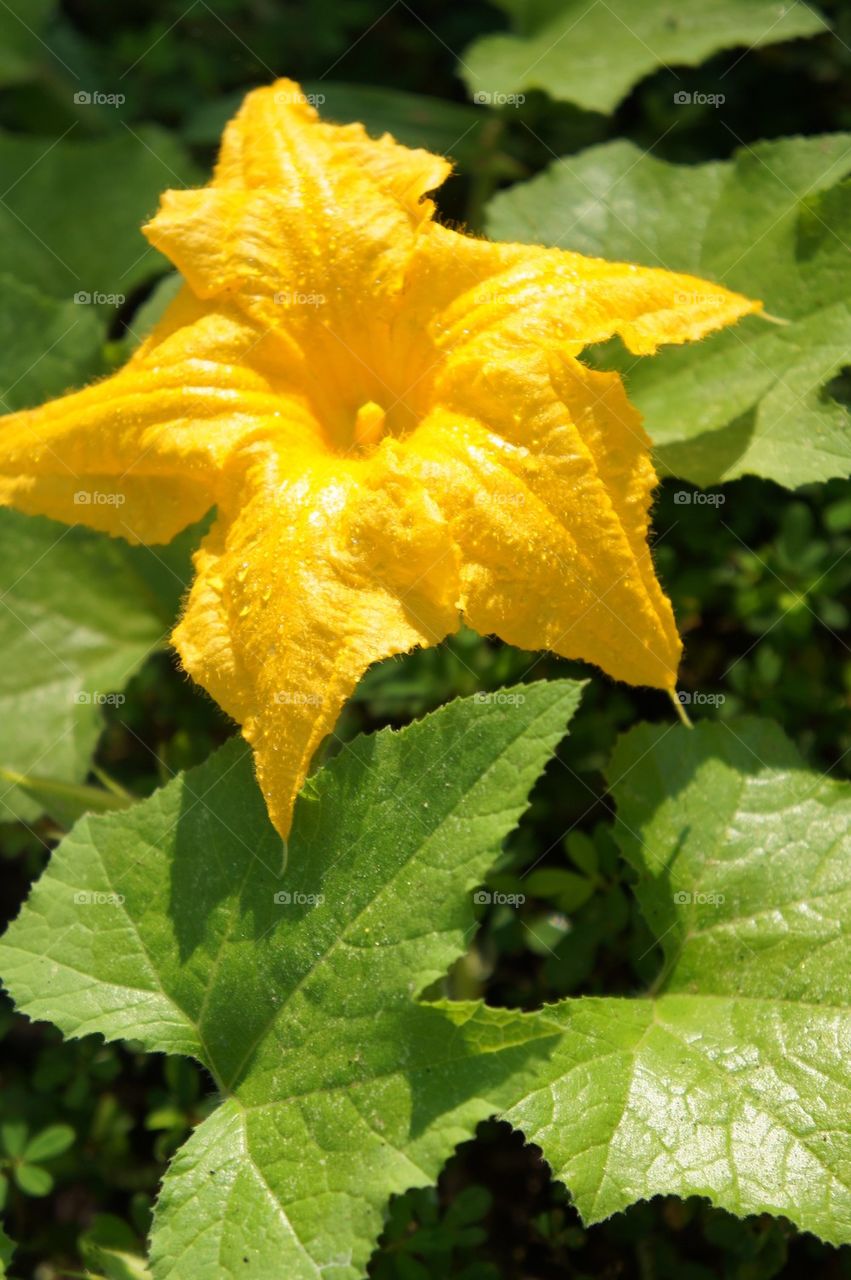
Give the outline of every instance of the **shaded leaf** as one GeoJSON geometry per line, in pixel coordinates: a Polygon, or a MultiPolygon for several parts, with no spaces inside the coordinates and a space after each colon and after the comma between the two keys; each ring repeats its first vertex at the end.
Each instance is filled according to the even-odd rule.
{"type": "Polygon", "coordinates": [[[23,1156],[25,1160],[37,1163],[54,1158],[64,1153],[73,1143],[75,1139],[75,1133],[71,1126],[64,1124],[56,1124],[47,1127],[31,1138],[24,1149],[23,1156]]]}
{"type": "Polygon", "coordinates": [[[616,0],[603,4],[588,0],[496,0],[513,20],[514,33],[483,36],[464,54],[461,71],[472,93],[508,94],[539,88],[559,100],[570,101],[589,110],[610,113],[636,82],[656,68],[696,64],[717,51],[738,46],[755,47],[824,31],[827,25],[816,12],[803,3],[779,3],[775,0],[616,0]]]}
{"type": "Polygon", "coordinates": [[[138,1242],[132,1230],[122,1219],[110,1214],[97,1214],[90,1228],[80,1237],[80,1252],[88,1268],[106,1280],[149,1280],[150,1275],[138,1250],[138,1242]]]}
{"type": "Polygon", "coordinates": [[[56,7],[56,0],[5,0],[0,7],[0,85],[5,86],[22,83],[33,78],[37,73],[40,65],[45,59],[45,48],[42,37],[46,24],[56,7]]]}
{"type": "Polygon", "coordinates": [[[532,240],[589,253],[691,272],[762,300],[781,325],[752,316],[726,332],[650,360],[638,359],[610,346],[588,357],[625,373],[630,394],[644,414],[659,469],[704,486],[754,473],[790,487],[851,473],[851,417],[847,405],[829,394],[830,381],[848,364],[851,341],[851,254],[851,183],[842,180],[851,170],[851,134],[764,142],[737,152],[733,160],[690,166],[670,165],[621,140],[557,162],[539,177],[496,197],[490,208],[489,230],[499,238],[532,240]]]}
{"type": "Polygon", "coordinates": [[[0,787],[0,820],[32,819],[47,808],[59,822],[75,815],[81,804],[111,805],[107,792],[74,790],[83,781],[102,726],[104,707],[122,702],[121,690],[149,652],[166,644],[190,572],[189,553],[197,533],[190,529],[167,548],[139,548],[78,528],[2,510],[0,514],[0,641],[5,657],[0,676],[0,764],[6,775],[0,787]]]}
{"type": "Polygon", "coordinates": [[[19,1164],[15,1166],[13,1176],[20,1190],[32,1197],[43,1197],[49,1195],[54,1185],[54,1179],[48,1171],[37,1165],[19,1164]]]}
{"type": "Polygon", "coordinates": [[[146,243],[139,226],[155,212],[161,191],[167,186],[182,186],[194,180],[194,170],[180,146],[169,134],[149,125],[105,139],[77,142],[72,134],[50,145],[42,138],[0,134],[0,166],[7,188],[0,209],[0,271],[38,288],[46,295],[69,303],[76,295],[90,298],[75,304],[82,309],[93,308],[109,318],[136,287],[166,270],[166,261],[146,243]]]}
{"type": "Polygon", "coordinates": [[[103,371],[101,349],[106,330],[94,307],[74,305],[73,301],[58,301],[8,275],[2,275],[0,279],[5,304],[0,311],[0,411],[5,412],[35,405],[70,388],[83,383],[103,371]]]}

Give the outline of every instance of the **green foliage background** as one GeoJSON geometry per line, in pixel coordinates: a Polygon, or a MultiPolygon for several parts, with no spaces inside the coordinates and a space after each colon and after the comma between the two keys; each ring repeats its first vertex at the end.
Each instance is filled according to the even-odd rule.
{"type": "MultiPolygon", "coordinates": [[[[328,115],[390,129],[403,141],[450,151],[458,168],[440,199],[442,215],[483,230],[487,202],[500,189],[537,175],[557,157],[620,138],[678,164],[721,160],[756,140],[851,129],[851,8],[840,0],[819,5],[834,31],[805,40],[713,55],[691,68],[661,68],[630,90],[609,117],[530,90],[521,107],[472,107],[457,58],[479,37],[507,27],[507,15],[486,2],[311,0],[310,7],[273,0],[125,0],[10,1],[0,5],[0,179],[2,388],[8,408],[34,402],[119,361],[150,315],[152,289],[166,267],[135,238],[123,249],[116,229],[151,212],[157,190],[206,172],[222,125],[246,88],[284,73],[325,94],[328,115]],[[23,217],[41,227],[88,289],[125,293],[124,304],[89,313],[66,340],[68,282],[17,226],[23,217]],[[40,158],[55,139],[57,156],[85,141],[99,144],[88,166],[41,167],[40,158]],[[40,343],[55,332],[54,354],[29,367],[22,316],[40,343]],[[724,107],[674,104],[676,90],[713,94],[723,82],[724,107]],[[125,95],[121,107],[74,102],[79,91],[125,95]]],[[[714,697],[695,714],[727,718],[745,711],[777,719],[811,765],[841,778],[851,775],[851,657],[847,603],[851,572],[851,484],[839,478],[793,491],[747,476],[723,486],[721,506],[681,501],[692,486],[666,479],[655,510],[655,559],[687,643],[682,688],[714,697]]],[[[10,1272],[17,1277],[116,1274],[115,1251],[139,1249],[166,1160],[209,1108],[210,1081],[191,1064],[88,1040],[73,1043],[4,1009],[0,1165],[8,1173],[7,1230],[21,1244],[10,1272]],[[47,1130],[39,1160],[25,1145],[47,1130]]],[[[453,1158],[436,1187],[396,1199],[369,1273],[378,1280],[512,1280],[574,1276],[756,1280],[800,1274],[851,1276],[849,1250],[830,1250],[778,1220],[733,1218],[698,1201],[655,1200],[587,1230],[537,1154],[505,1126],[489,1123],[453,1158]]],[[[634,874],[617,858],[604,770],[617,734],[637,721],[669,719],[664,698],[596,680],[490,884],[510,893],[533,862],[524,908],[487,910],[469,954],[452,972],[449,994],[527,1009],[568,994],[631,994],[651,984],[662,960],[628,890],[634,874]]],[[[82,783],[93,743],[98,749],[85,781],[143,797],[233,732],[214,706],[180,676],[162,639],[189,571],[185,547],[171,549],[166,568],[115,552],[106,566],[80,545],[80,580],[88,557],[104,581],[145,578],[148,607],[98,643],[83,635],[79,689],[104,687],[102,650],[120,646],[130,678],[124,704],[75,717],[70,729],[82,783]]],[[[588,674],[545,655],[531,656],[464,632],[440,648],[379,666],[368,675],[343,720],[340,737],[409,720],[453,697],[541,676],[588,674]]],[[[14,917],[57,834],[87,802],[84,794],[43,800],[12,776],[5,778],[1,838],[4,911],[14,917]]],[[[31,586],[67,624],[68,569],[50,554],[31,586]]],[[[27,656],[6,647],[0,699],[11,717],[27,656]]],[[[0,630],[31,607],[13,572],[3,583],[0,630]]],[[[849,373],[838,371],[828,398],[848,405],[849,373]]],[[[39,536],[11,517],[3,543],[39,536]]]]}

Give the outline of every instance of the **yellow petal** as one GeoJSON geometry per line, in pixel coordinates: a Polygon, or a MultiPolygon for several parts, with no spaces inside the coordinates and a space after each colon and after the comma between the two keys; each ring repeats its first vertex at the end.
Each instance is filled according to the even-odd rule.
{"type": "Polygon", "coordinates": [[[273,820],[284,837],[289,831],[293,803],[318,745],[334,727],[340,710],[369,664],[419,645],[432,645],[457,628],[458,569],[440,512],[415,480],[389,472],[382,453],[371,459],[317,461],[314,456],[269,452],[250,472],[243,495],[233,494],[234,520],[218,522],[196,558],[197,577],[174,641],[186,668],[240,724],[254,750],[258,775],[273,820]]]}
{"type": "Polygon", "coordinates": [[[422,480],[440,506],[461,560],[460,606],[472,627],[528,649],[547,648],[563,656],[595,663],[617,679],[664,688],[674,687],[681,648],[670,606],[656,579],[646,540],[651,493],[656,482],[640,420],[616,375],[591,372],[569,357],[558,363],[531,352],[491,374],[432,414],[404,447],[404,469],[422,480]]]}
{"type": "MultiPolygon", "coordinates": [[[[319,176],[326,188],[330,174],[367,174],[377,187],[403,206],[416,224],[430,217],[434,206],[422,197],[442,184],[452,170],[447,158],[398,144],[388,133],[374,140],[360,123],[339,126],[322,122],[298,84],[282,78],[272,85],[249,93],[236,116],[226,126],[213,180],[213,185],[252,189],[285,189],[300,185],[307,171],[319,176]]],[[[342,197],[354,207],[355,191],[342,197]]]]}
{"type": "Polygon", "coordinates": [[[261,322],[275,327],[285,320],[325,345],[320,329],[331,326],[342,344],[357,344],[363,324],[373,328],[389,321],[393,301],[401,291],[419,227],[432,216],[433,204],[421,198],[445,179],[451,168],[443,158],[401,146],[387,135],[377,141],[368,137],[361,125],[335,126],[321,123],[296,84],[284,80],[249,94],[236,118],[227,126],[213,184],[202,191],[167,191],[155,218],[144,228],[149,240],[175,263],[199,297],[210,298],[227,293],[261,322]]]}
{"type": "Polygon", "coordinates": [[[432,326],[441,349],[459,352],[465,349],[472,360],[500,359],[530,343],[558,350],[562,354],[578,355],[584,347],[618,334],[634,354],[652,355],[660,345],[692,341],[761,309],[762,304],[691,275],[586,257],[572,252],[513,244],[487,244],[434,225],[420,240],[411,270],[440,302],[441,313],[432,326]]]}
{"type": "Polygon", "coordinates": [[[287,397],[264,364],[275,369],[277,352],[270,349],[272,341],[230,308],[212,310],[202,306],[186,292],[173,304],[163,322],[120,373],[39,408],[5,416],[0,434],[0,502],[70,523],[80,523],[132,541],[165,542],[202,515],[219,499],[220,475],[227,463],[257,435],[316,432],[316,425],[296,397],[287,397]]]}

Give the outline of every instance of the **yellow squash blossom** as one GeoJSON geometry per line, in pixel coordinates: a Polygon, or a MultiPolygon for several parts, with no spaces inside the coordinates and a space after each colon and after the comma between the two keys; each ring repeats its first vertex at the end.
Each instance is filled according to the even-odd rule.
{"type": "Polygon", "coordinates": [[[758,304],[692,277],[525,245],[489,243],[446,228],[426,197],[450,172],[445,159],[321,120],[293,82],[253,91],[226,130],[214,178],[204,189],[167,192],[145,234],[179,269],[186,284],[154,332],[120,372],[82,391],[4,419],[0,436],[0,502],[144,543],[165,542],[216,504],[216,522],[196,557],[197,576],[173,639],[186,669],[238,721],[251,744],[271,816],[284,837],[312,755],[366,668],[376,660],[439,641],[466,623],[520,646],[592,661],[620,681],[673,689],[681,649],[669,603],[657,582],[645,537],[654,478],[646,436],[617,376],[591,371],[576,359],[585,345],[617,334],[638,355],[699,337],[756,309],[758,304]]]}

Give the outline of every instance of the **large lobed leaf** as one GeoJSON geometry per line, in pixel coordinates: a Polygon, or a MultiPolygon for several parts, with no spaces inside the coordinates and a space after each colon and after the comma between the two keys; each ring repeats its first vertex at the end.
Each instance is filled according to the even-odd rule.
{"type": "MultiPolygon", "coordinates": [[[[155,209],[163,185],[192,181],[193,171],[182,147],[160,129],[146,128],[103,140],[77,142],[72,132],[55,142],[0,133],[0,165],[5,189],[0,206],[0,277],[7,305],[0,320],[0,412],[28,407],[84,383],[104,370],[101,353],[109,325],[134,291],[164,271],[166,261],[145,242],[138,227],[155,209]]],[[[4,21],[25,32],[18,19],[0,5],[0,32],[4,21]]]]}
{"type": "Polygon", "coordinates": [[[72,299],[62,301],[47,296],[38,289],[23,283],[14,276],[0,274],[4,305],[0,312],[0,412],[4,413],[33,405],[63,392],[70,386],[84,383],[103,371],[102,351],[105,335],[105,328],[94,307],[77,305],[72,299]]]}
{"type": "Polygon", "coordinates": [[[160,1196],[152,1242],[156,1277],[361,1277],[389,1194],[434,1180],[446,1156],[487,1114],[503,1114],[537,1143],[590,1222],[654,1193],[702,1194],[739,1213],[779,1212],[832,1241],[851,1240],[847,985],[851,892],[848,788],[809,774],[777,729],[757,722],[686,729],[642,726],[621,740],[612,769],[622,848],[640,875],[638,896],[665,949],[665,965],[650,999],[570,999],[533,1014],[415,999],[462,951],[475,923],[469,890],[483,875],[577,703],[579,686],[557,681],[515,689],[526,701],[457,702],[404,731],[360,739],[316,776],[299,802],[287,860],[264,811],[244,747],[234,743],[130,812],[82,821],[61,846],[0,949],[10,990],[24,1012],[53,1020],[68,1034],[132,1035],[151,1049],[192,1054],[213,1072],[224,1101],[175,1157],[160,1196]]]}
{"type": "Polygon", "coordinates": [[[553,1033],[522,1014],[464,1005],[450,1011],[414,1000],[464,949],[474,923],[469,890],[482,878],[578,702],[580,685],[562,682],[525,687],[509,702],[458,702],[404,731],[361,738],[320,775],[298,806],[286,869],[281,841],[268,821],[246,748],[234,741],[207,763],[117,819],[86,818],[61,846],[3,946],[7,982],[22,1008],[75,1034],[133,1035],[149,1049],[192,1054],[207,1065],[226,1099],[176,1157],[162,1191],[153,1246],[155,1274],[172,1277],[222,1276],[361,1277],[390,1194],[435,1179],[445,1158],[493,1108],[493,1101],[523,1069],[531,1043],[553,1033]],[[122,903],[75,902],[75,894],[122,894],[122,903]],[[321,905],[300,899],[322,894],[321,905]]]}
{"type": "Polygon", "coordinates": [[[804,3],[779,3],[775,0],[608,0],[495,0],[512,19],[513,33],[481,36],[465,54],[462,64],[464,77],[472,93],[504,95],[540,88],[556,98],[599,112],[610,113],[638,80],[661,66],[695,64],[719,50],[740,46],[750,48],[825,31],[825,21],[804,3]]]}
{"type": "Polygon", "coordinates": [[[763,142],[738,151],[731,161],[680,167],[661,161],[620,140],[553,163],[544,174],[495,198],[490,207],[489,229],[496,238],[533,240],[598,255],[691,272],[760,299],[779,324],[755,316],[698,344],[642,361],[610,348],[594,360],[619,368],[627,377],[630,394],[644,414],[660,471],[706,485],[754,473],[790,487],[851,473],[851,418],[847,406],[830,395],[830,382],[848,364],[851,345],[851,254],[851,182],[851,134],[763,142]]]}
{"type": "Polygon", "coordinates": [[[153,551],[81,529],[0,509],[0,644],[5,658],[0,671],[0,821],[36,818],[45,806],[37,782],[81,783],[103,724],[103,713],[151,651],[165,645],[191,572],[189,552],[197,531],[191,528],[167,548],[153,551]],[[24,786],[15,783],[17,773],[29,780],[24,786]]]}
{"type": "MultiPolygon", "coordinates": [[[[77,142],[72,133],[52,145],[43,139],[0,133],[0,166],[7,188],[0,209],[0,270],[40,289],[47,296],[69,301],[76,293],[128,296],[143,282],[167,269],[164,259],[149,247],[138,228],[155,211],[161,190],[168,185],[184,186],[195,174],[183,149],[169,134],[150,125],[104,139],[77,142]]],[[[115,304],[105,301],[90,304],[108,314],[115,304]]]]}
{"type": "Polygon", "coordinates": [[[665,953],[654,999],[590,999],[565,1002],[546,1011],[566,1032],[547,1066],[544,1085],[507,1115],[543,1150],[556,1175],[568,1185],[584,1218],[592,1223],[653,1194],[702,1195],[737,1214],[779,1213],[835,1244],[851,1240],[851,1010],[849,1003],[851,911],[851,788],[809,772],[779,729],[769,722],[745,721],[732,726],[704,721],[695,729],[640,726],[621,739],[611,767],[621,849],[640,875],[638,897],[665,953]]]}

